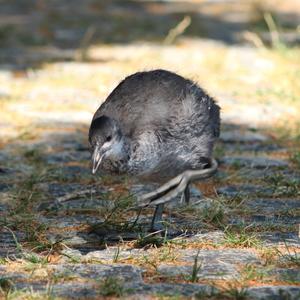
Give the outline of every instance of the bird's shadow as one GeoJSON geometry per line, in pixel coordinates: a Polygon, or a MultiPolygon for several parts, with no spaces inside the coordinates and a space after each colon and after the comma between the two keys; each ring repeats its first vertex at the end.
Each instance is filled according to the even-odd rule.
{"type": "Polygon", "coordinates": [[[89,234],[93,236],[100,241],[105,244],[115,245],[121,242],[132,242],[132,246],[135,248],[145,248],[153,246],[158,247],[162,246],[172,239],[180,237],[188,237],[194,233],[184,230],[176,229],[173,227],[164,227],[164,229],[155,231],[151,229],[150,225],[150,221],[143,221],[145,222],[119,223],[121,224],[105,222],[97,224],[92,225],[90,229],[89,234]]]}

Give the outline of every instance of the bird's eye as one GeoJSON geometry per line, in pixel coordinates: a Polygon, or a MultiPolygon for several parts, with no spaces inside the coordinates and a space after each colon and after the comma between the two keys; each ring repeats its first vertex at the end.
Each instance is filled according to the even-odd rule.
{"type": "Polygon", "coordinates": [[[112,137],[111,136],[107,136],[106,141],[107,142],[111,141],[112,137]]]}

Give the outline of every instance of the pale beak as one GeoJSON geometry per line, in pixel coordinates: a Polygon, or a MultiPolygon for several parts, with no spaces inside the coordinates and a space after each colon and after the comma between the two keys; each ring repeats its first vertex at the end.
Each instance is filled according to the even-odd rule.
{"type": "Polygon", "coordinates": [[[95,174],[99,167],[102,161],[105,154],[105,153],[101,147],[97,145],[93,153],[92,158],[93,165],[92,170],[92,174],[95,174]]]}

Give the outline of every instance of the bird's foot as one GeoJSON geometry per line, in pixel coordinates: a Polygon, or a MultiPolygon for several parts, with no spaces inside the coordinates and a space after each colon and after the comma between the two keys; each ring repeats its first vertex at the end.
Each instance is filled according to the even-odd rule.
{"type": "Polygon", "coordinates": [[[157,189],[152,192],[143,195],[138,198],[138,207],[154,206],[166,203],[172,200],[181,193],[185,192],[186,203],[189,199],[188,190],[188,186],[189,182],[196,180],[205,179],[210,177],[217,171],[218,163],[213,159],[210,167],[205,169],[197,170],[188,170],[180,174],[157,189]]]}

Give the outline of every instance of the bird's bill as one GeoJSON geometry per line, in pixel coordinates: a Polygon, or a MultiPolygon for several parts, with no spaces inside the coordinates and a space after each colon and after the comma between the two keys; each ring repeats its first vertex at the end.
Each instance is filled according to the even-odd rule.
{"type": "Polygon", "coordinates": [[[93,165],[92,170],[92,174],[95,174],[97,171],[102,161],[105,154],[100,147],[97,146],[94,151],[92,157],[92,163],[93,165]]]}

